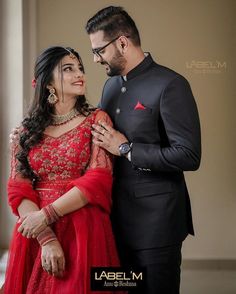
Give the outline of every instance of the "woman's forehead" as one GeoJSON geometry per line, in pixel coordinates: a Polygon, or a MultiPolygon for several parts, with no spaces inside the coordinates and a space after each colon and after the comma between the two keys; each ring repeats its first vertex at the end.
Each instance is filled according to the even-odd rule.
{"type": "Polygon", "coordinates": [[[80,64],[80,62],[77,57],[73,55],[74,56],[73,58],[69,55],[67,55],[65,56],[61,59],[62,66],[64,64],[70,63],[71,64],[80,64]]]}

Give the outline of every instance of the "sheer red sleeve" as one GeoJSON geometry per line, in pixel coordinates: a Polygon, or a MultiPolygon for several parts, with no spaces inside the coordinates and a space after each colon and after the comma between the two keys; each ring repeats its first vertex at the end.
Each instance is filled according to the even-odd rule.
{"type": "Polygon", "coordinates": [[[20,172],[17,171],[18,160],[17,160],[16,156],[19,149],[19,140],[17,139],[12,143],[11,148],[11,162],[10,177],[9,177],[7,189],[8,189],[8,200],[9,204],[11,207],[14,214],[19,215],[18,212],[18,207],[23,199],[28,199],[37,204],[38,205],[37,197],[37,193],[33,190],[31,180],[23,177],[20,172]]]}
{"type": "MultiPolygon", "coordinates": [[[[100,207],[106,211],[110,213],[111,205],[111,200],[112,178],[112,155],[107,151],[99,147],[92,143],[91,151],[91,155],[89,165],[84,175],[71,183],[77,187],[83,194],[87,199],[90,205],[95,205],[100,207]]],[[[105,122],[110,125],[113,125],[109,117],[106,113],[102,111],[98,111],[95,118],[94,123],[96,123],[100,120],[105,122]]]]}
{"type": "MultiPolygon", "coordinates": [[[[91,156],[89,165],[89,169],[96,168],[104,168],[111,172],[112,174],[112,170],[113,166],[112,163],[113,157],[109,152],[102,148],[101,148],[94,144],[92,144],[91,151],[91,156]]],[[[112,126],[112,123],[110,117],[105,112],[101,111],[99,111],[96,116],[94,122],[95,124],[99,122],[97,121],[103,121],[107,123],[108,125],[112,126]]]]}

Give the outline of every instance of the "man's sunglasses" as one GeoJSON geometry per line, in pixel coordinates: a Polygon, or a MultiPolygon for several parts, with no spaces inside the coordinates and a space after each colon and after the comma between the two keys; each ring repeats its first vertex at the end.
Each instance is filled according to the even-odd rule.
{"type": "MultiPolygon", "coordinates": [[[[101,47],[92,49],[92,53],[97,56],[102,58],[102,55],[101,57],[100,52],[110,45],[110,44],[114,42],[122,36],[119,36],[113,39],[105,45],[101,47]]],[[[124,36],[127,38],[129,38],[129,36],[124,36]]]]}

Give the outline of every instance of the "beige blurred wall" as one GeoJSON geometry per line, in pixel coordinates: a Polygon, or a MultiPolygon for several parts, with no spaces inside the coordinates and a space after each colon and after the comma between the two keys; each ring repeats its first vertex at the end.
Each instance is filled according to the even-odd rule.
{"type": "Polygon", "coordinates": [[[110,1],[101,0],[97,1],[87,0],[39,0],[36,6],[36,27],[35,34],[36,52],[38,53],[44,48],[51,45],[61,45],[74,47],[80,52],[85,65],[88,82],[87,98],[96,105],[100,97],[103,85],[107,77],[102,67],[93,63],[89,39],[84,29],[87,19],[93,15],[97,10],[109,5],[122,5],[135,20],[140,31],[143,49],[152,53],[157,62],[172,68],[182,74],[189,80],[198,105],[201,120],[203,153],[201,168],[195,173],[190,172],[186,174],[192,205],[196,235],[195,237],[188,237],[184,245],[183,258],[188,259],[236,259],[236,231],[234,227],[236,220],[236,168],[234,150],[236,145],[235,128],[235,112],[236,106],[233,88],[233,70],[235,66],[235,59],[233,41],[235,46],[235,26],[234,13],[236,6],[236,0],[184,0],[110,1]]]}
{"type": "Polygon", "coordinates": [[[0,156],[0,213],[0,245],[5,247],[10,237],[15,219],[10,214],[10,210],[6,200],[6,185],[9,172],[9,157],[10,153],[9,142],[9,133],[12,128],[21,121],[23,113],[23,46],[22,33],[23,35],[22,19],[23,15],[22,10],[22,0],[17,1],[11,0],[1,0],[0,12],[1,22],[1,32],[0,39],[1,47],[0,78],[1,82],[0,103],[0,120],[1,124],[0,131],[0,145],[1,149],[0,156]]]}

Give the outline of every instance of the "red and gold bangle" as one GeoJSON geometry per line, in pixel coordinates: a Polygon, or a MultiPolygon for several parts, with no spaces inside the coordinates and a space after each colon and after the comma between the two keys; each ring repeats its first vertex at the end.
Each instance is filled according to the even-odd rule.
{"type": "Polygon", "coordinates": [[[52,241],[57,240],[57,238],[55,234],[50,227],[46,227],[42,232],[41,231],[37,237],[37,239],[40,245],[43,246],[52,241]]]}
{"type": "Polygon", "coordinates": [[[44,213],[46,220],[47,225],[49,225],[55,222],[59,219],[61,215],[58,214],[54,208],[52,204],[50,204],[42,208],[42,212],[44,213]]]}

